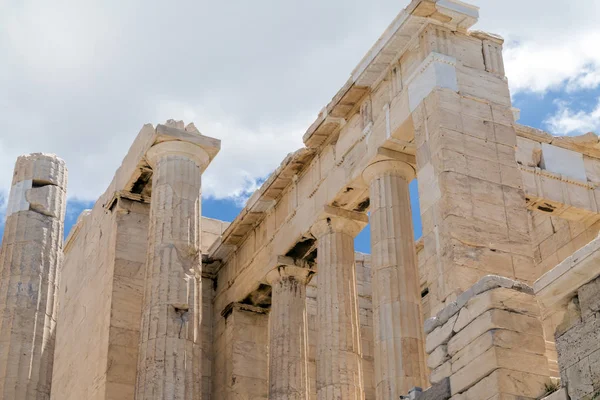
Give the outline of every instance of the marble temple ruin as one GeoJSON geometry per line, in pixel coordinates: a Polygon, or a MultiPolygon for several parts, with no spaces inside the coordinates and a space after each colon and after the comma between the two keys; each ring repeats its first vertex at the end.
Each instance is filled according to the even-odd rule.
{"type": "Polygon", "coordinates": [[[110,184],[91,210],[84,211],[63,244],[67,172],[63,160],[41,153],[19,157],[16,164],[0,257],[0,400],[307,400],[414,399],[459,400],[600,399],[600,181],[600,139],[593,133],[577,137],[557,137],[518,123],[518,111],[512,107],[499,36],[469,29],[478,21],[479,9],[457,0],[414,0],[397,16],[303,136],[304,147],[287,156],[231,223],[201,217],[202,175],[220,151],[220,140],[201,134],[194,125],[172,120],[159,126],[144,125],[110,184]],[[408,186],[417,178],[424,237],[415,243],[408,186]],[[371,232],[371,255],[354,252],[354,237],[368,225],[371,232]]]}

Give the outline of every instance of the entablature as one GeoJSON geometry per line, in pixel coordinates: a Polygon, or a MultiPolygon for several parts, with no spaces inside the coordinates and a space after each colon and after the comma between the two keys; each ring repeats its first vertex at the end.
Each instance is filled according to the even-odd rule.
{"type": "MultiPolygon", "coordinates": [[[[473,96],[500,107],[510,106],[507,86],[501,59],[502,38],[478,32],[471,36],[466,30],[476,21],[477,10],[459,2],[433,1],[414,1],[392,24],[355,70],[350,79],[323,110],[303,137],[306,147],[298,152],[311,151],[301,159],[293,177],[284,180],[288,187],[278,188],[278,197],[264,195],[269,187],[289,162],[288,158],[252,198],[221,240],[210,249],[210,259],[220,260],[216,307],[239,300],[256,289],[257,284],[263,281],[270,254],[286,254],[300,246],[307,256],[312,239],[310,229],[323,206],[331,206],[350,211],[365,213],[369,207],[368,187],[362,178],[363,169],[373,161],[384,158],[398,159],[416,165],[416,149],[412,111],[433,91],[448,90],[466,96],[473,96]],[[487,92],[480,88],[486,84],[494,89],[487,92]]],[[[511,115],[508,124],[514,122],[511,115]]]]}
{"type": "Polygon", "coordinates": [[[523,185],[529,209],[577,222],[596,220],[600,219],[600,141],[597,135],[593,133],[577,136],[554,136],[537,129],[517,124],[516,129],[518,135],[516,156],[523,179],[523,185]]]}

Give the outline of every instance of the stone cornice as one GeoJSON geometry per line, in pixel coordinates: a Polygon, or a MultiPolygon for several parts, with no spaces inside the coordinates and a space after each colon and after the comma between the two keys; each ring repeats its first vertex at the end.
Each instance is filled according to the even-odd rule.
{"type": "Polygon", "coordinates": [[[517,136],[532,140],[540,143],[544,143],[581,153],[593,158],[600,158],[600,139],[597,134],[590,132],[586,134],[578,136],[554,136],[542,130],[519,124],[515,124],[517,136]]]}
{"type": "MultiPolygon", "coordinates": [[[[352,115],[358,112],[362,101],[369,93],[372,87],[376,85],[410,45],[414,45],[415,38],[422,29],[431,24],[441,24],[456,29],[466,29],[476,21],[478,16],[478,8],[455,0],[413,0],[408,7],[399,14],[376,43],[367,53],[352,73],[350,78],[322,111],[303,137],[306,147],[287,157],[281,165],[251,198],[246,206],[223,235],[222,239],[213,245],[210,250],[211,257],[225,262],[244,239],[247,233],[263,220],[266,211],[275,206],[284,190],[292,183],[290,173],[298,174],[305,169],[326,144],[333,140],[352,115]]],[[[433,55],[424,67],[434,62],[451,63],[449,59],[441,55],[433,55]]]]}
{"type": "Polygon", "coordinates": [[[292,183],[293,177],[299,173],[314,157],[314,151],[304,148],[292,154],[288,155],[279,167],[263,184],[251,197],[244,208],[225,231],[220,239],[215,242],[209,250],[210,258],[222,260],[224,263],[243,241],[246,235],[265,218],[267,214],[275,205],[286,188],[292,183]]]}
{"type": "Polygon", "coordinates": [[[587,189],[592,190],[596,189],[597,185],[589,182],[585,182],[571,178],[565,175],[558,174],[542,169],[538,167],[531,167],[522,165],[518,165],[519,169],[522,171],[546,177],[552,179],[576,185],[587,189]]]}
{"type": "Polygon", "coordinates": [[[414,41],[419,31],[429,24],[441,24],[455,30],[459,29],[465,30],[474,25],[478,18],[478,7],[467,4],[457,0],[413,0],[394,20],[353,71],[350,78],[327,105],[322,110],[316,120],[307,131],[303,137],[304,142],[307,147],[318,148],[327,142],[328,135],[335,135],[336,127],[328,124],[330,117],[349,119],[357,110],[356,106],[364,96],[384,78],[392,66],[414,41]]]}

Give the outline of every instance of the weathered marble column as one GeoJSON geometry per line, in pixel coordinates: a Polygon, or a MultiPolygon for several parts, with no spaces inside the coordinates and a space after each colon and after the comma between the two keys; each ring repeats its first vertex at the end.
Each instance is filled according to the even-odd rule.
{"type": "Polygon", "coordinates": [[[352,219],[332,215],[317,222],[311,230],[318,242],[318,283],[317,292],[318,306],[317,379],[317,396],[319,400],[346,400],[365,399],[361,363],[361,350],[354,252],[354,238],[365,225],[352,219]]]}
{"type": "Polygon", "coordinates": [[[412,387],[424,387],[425,361],[420,303],[419,277],[415,249],[409,189],[409,183],[415,176],[415,169],[407,163],[391,160],[376,162],[368,166],[363,174],[364,178],[370,185],[370,217],[372,253],[374,338],[375,380],[377,399],[398,399],[402,395],[407,395],[412,387]]]}
{"type": "Polygon", "coordinates": [[[148,253],[144,295],[136,393],[136,400],[198,400],[201,395],[201,353],[200,322],[202,303],[200,275],[201,261],[200,246],[201,228],[201,175],[211,159],[205,150],[193,144],[177,141],[158,143],[148,151],[147,158],[153,170],[148,253]]]}
{"type": "Polygon", "coordinates": [[[66,197],[67,173],[64,161],[53,155],[32,154],[19,157],[16,164],[7,210],[7,216],[0,258],[0,398],[19,400],[46,400],[50,398],[56,322],[57,289],[63,253],[63,238],[66,197]]]}
{"type": "Polygon", "coordinates": [[[281,265],[267,275],[267,280],[272,287],[272,304],[269,318],[270,332],[269,367],[270,373],[269,400],[308,400],[307,329],[306,298],[306,286],[312,273],[310,269],[289,265],[281,265]]]}

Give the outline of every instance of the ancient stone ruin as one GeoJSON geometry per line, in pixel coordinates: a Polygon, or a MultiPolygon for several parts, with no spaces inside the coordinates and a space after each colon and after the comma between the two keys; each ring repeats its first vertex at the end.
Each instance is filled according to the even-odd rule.
{"type": "Polygon", "coordinates": [[[221,148],[219,140],[201,134],[194,125],[176,121],[142,128],[105,193],[80,218],[63,244],[67,172],[63,161],[52,155],[36,154],[20,157],[16,164],[0,258],[0,399],[10,400],[190,400],[293,399],[346,400],[451,399],[455,400],[600,399],[600,142],[597,136],[558,137],[518,124],[518,110],[513,109],[502,59],[502,38],[470,29],[478,20],[478,8],[456,0],[414,0],[394,20],[304,135],[304,147],[289,155],[250,199],[232,224],[201,217],[201,177],[221,148]],[[414,178],[418,179],[423,236],[415,245],[408,186],[414,178]],[[354,237],[370,222],[372,255],[354,253],[354,237]]]}

